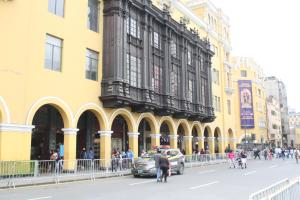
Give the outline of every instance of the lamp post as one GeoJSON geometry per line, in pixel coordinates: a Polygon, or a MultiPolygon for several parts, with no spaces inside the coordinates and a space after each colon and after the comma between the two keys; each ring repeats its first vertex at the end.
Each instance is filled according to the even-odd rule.
{"type": "Polygon", "coordinates": [[[247,146],[247,141],[246,137],[247,137],[246,133],[246,129],[244,129],[245,136],[244,139],[244,149],[246,152],[247,148],[246,149],[247,146]]]}

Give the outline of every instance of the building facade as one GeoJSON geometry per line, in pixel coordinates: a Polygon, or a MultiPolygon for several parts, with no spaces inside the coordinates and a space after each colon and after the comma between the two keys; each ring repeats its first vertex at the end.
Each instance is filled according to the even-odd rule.
{"type": "Polygon", "coordinates": [[[233,70],[233,77],[235,86],[235,90],[240,92],[235,93],[235,111],[237,114],[236,126],[237,134],[239,138],[239,144],[243,145],[248,144],[262,144],[268,142],[267,135],[267,117],[266,98],[266,94],[265,89],[263,83],[263,78],[264,76],[261,68],[257,64],[254,59],[247,57],[234,57],[233,60],[234,69],[233,70]],[[246,81],[249,85],[248,89],[249,93],[245,93],[248,103],[244,101],[242,89],[242,84],[246,81]],[[243,118],[246,116],[251,120],[246,119],[243,122],[243,118]],[[246,109],[242,109],[243,105],[245,105],[246,109]]]}
{"type": "MultiPolygon", "coordinates": [[[[236,136],[235,123],[234,100],[234,92],[232,78],[231,51],[230,38],[230,26],[228,17],[222,12],[222,10],[213,5],[209,0],[195,1],[172,0],[172,1],[161,0],[153,1],[157,6],[162,8],[165,7],[169,9],[172,16],[177,21],[186,23],[187,27],[196,31],[199,35],[208,39],[211,45],[211,49],[214,53],[212,60],[211,74],[212,76],[212,100],[216,118],[214,122],[209,124],[213,127],[213,138],[215,145],[215,152],[222,152],[223,146],[222,148],[219,144],[225,143],[235,149],[235,144],[237,140],[236,136]]],[[[209,141],[205,141],[207,144],[209,141]]]]}
{"type": "Polygon", "coordinates": [[[267,97],[267,109],[268,135],[268,140],[269,144],[273,147],[281,147],[282,145],[282,140],[281,135],[282,137],[281,128],[281,115],[280,108],[279,104],[276,99],[271,96],[269,97],[267,97]]]}
{"type": "MultiPolygon", "coordinates": [[[[149,1],[136,0],[132,1],[93,0],[75,1],[68,5],[64,0],[51,0],[45,1],[26,0],[22,1],[0,1],[0,24],[2,28],[0,40],[1,44],[0,79],[0,160],[49,159],[49,151],[64,147],[64,160],[80,158],[80,151],[84,148],[93,148],[96,158],[110,159],[113,149],[125,150],[132,149],[136,158],[141,150],[164,144],[183,149],[190,155],[193,150],[210,149],[211,153],[222,152],[227,145],[235,146],[235,134],[233,126],[225,123],[223,97],[226,93],[223,87],[225,78],[220,75],[220,85],[211,85],[212,66],[220,66],[220,73],[224,73],[223,50],[214,48],[202,38],[207,36],[206,29],[199,28],[202,22],[188,7],[178,7],[189,13],[194,22],[193,27],[199,27],[189,31],[190,25],[179,11],[169,12],[167,8],[160,9],[149,1]],[[220,109],[214,113],[212,93],[220,95],[220,109]],[[214,49],[214,54],[210,49],[214,49]]],[[[213,35],[209,42],[217,44],[219,40],[213,40],[213,35]]]]}
{"type": "Polygon", "coordinates": [[[264,80],[264,84],[266,88],[267,96],[273,96],[279,103],[281,111],[281,120],[282,140],[283,145],[288,146],[292,145],[290,136],[289,131],[289,118],[288,113],[287,96],[286,89],[284,83],[276,78],[277,77],[271,76],[273,77],[266,77],[264,80]]]}

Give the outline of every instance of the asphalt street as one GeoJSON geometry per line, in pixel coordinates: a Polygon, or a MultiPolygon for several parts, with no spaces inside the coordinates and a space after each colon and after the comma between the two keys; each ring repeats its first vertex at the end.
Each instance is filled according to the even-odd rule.
{"type": "Polygon", "coordinates": [[[94,181],[89,180],[79,182],[63,183],[55,185],[31,186],[13,189],[4,189],[0,190],[0,200],[36,200],[47,199],[64,200],[68,199],[77,200],[81,199],[88,200],[158,200],[162,199],[179,200],[187,199],[192,200],[196,199],[209,200],[247,200],[250,194],[270,185],[285,178],[291,178],[300,176],[300,165],[296,164],[294,160],[275,160],[271,161],[257,160],[249,160],[247,169],[230,169],[227,164],[221,164],[185,169],[184,175],[175,175],[168,178],[168,183],[157,183],[154,178],[134,178],[131,176],[126,176],[120,177],[99,179],[94,181]]]}

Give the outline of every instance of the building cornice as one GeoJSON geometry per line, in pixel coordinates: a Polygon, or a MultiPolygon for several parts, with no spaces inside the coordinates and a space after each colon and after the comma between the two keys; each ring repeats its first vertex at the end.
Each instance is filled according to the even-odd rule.
{"type": "Polygon", "coordinates": [[[3,132],[14,132],[25,133],[32,132],[32,129],[36,126],[31,125],[27,125],[13,124],[0,124],[0,131],[3,132]]]}

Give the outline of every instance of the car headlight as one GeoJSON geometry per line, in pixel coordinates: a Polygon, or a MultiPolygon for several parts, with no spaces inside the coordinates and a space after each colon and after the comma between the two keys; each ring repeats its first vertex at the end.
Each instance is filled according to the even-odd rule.
{"type": "Polygon", "coordinates": [[[146,169],[151,170],[153,168],[155,168],[155,165],[148,165],[147,164],[146,169]]]}
{"type": "Polygon", "coordinates": [[[154,167],[152,168],[150,168],[149,171],[152,172],[156,172],[156,168],[154,167]]]}

